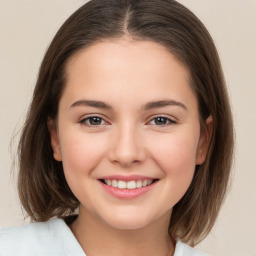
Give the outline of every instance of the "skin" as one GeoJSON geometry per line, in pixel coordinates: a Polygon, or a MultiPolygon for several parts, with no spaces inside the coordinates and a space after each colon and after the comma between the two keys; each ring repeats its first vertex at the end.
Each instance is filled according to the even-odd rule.
{"type": "Polygon", "coordinates": [[[189,72],[175,57],[162,46],[156,43],[147,41],[133,41],[125,38],[97,43],[71,57],[67,64],[67,82],[62,96],[60,100],[57,120],[49,120],[48,124],[51,137],[51,141],[55,160],[63,162],[65,177],[72,191],[81,203],[79,215],[76,221],[71,225],[71,229],[87,255],[173,255],[175,245],[170,239],[168,233],[168,227],[171,216],[172,208],[183,196],[191,183],[196,165],[204,162],[211,133],[212,122],[211,117],[206,120],[207,129],[201,130],[200,125],[197,99],[189,84],[189,72]],[[149,176],[159,180],[150,191],[135,199],[122,199],[112,196],[103,189],[98,179],[103,176],[114,175],[122,175],[127,176],[132,174],[149,176]],[[108,109],[80,104],[82,100],[99,101],[103,102],[112,108],[108,109]],[[150,108],[147,104],[152,101],[175,101],[175,104],[150,108]],[[96,124],[92,122],[91,116],[98,117],[96,124]],[[160,120],[156,117],[165,117],[160,120]]]}

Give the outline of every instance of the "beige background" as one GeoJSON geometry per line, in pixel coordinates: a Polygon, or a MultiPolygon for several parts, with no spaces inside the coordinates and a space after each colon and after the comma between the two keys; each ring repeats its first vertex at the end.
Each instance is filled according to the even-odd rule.
{"type": "MultiPolygon", "coordinates": [[[[236,130],[236,157],[234,165],[234,171],[233,184],[215,227],[209,236],[199,247],[213,255],[224,256],[256,256],[256,161],[256,67],[256,0],[179,0],[192,10],[205,24],[214,38],[219,51],[228,85],[233,108],[236,130]]],[[[0,116],[1,120],[0,131],[0,160],[1,164],[0,173],[0,226],[20,225],[23,219],[17,197],[15,183],[10,175],[10,169],[16,146],[18,135],[14,141],[12,150],[8,147],[14,132],[18,132],[22,124],[31,96],[39,65],[48,44],[59,27],[66,18],[85,1],[79,0],[0,0],[0,116]]]]}

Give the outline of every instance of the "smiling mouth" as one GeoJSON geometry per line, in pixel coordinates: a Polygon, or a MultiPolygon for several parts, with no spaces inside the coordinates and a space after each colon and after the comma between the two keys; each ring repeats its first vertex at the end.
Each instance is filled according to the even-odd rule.
{"type": "Polygon", "coordinates": [[[111,179],[100,179],[101,182],[108,186],[121,189],[130,189],[128,190],[136,189],[149,186],[150,185],[159,180],[157,179],[153,179],[135,180],[125,181],[121,180],[111,179]]]}

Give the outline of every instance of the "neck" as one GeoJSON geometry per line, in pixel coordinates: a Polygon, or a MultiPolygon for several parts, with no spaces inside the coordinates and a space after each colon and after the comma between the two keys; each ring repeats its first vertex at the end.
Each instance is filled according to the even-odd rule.
{"type": "Polygon", "coordinates": [[[171,240],[168,233],[168,226],[170,218],[170,214],[165,215],[161,220],[157,220],[153,223],[142,228],[134,230],[123,230],[114,228],[94,216],[92,216],[86,211],[81,209],[78,217],[70,226],[71,229],[87,256],[97,256],[101,255],[110,256],[128,255],[141,256],[149,256],[153,255],[170,256],[174,254],[174,244],[171,240]]]}

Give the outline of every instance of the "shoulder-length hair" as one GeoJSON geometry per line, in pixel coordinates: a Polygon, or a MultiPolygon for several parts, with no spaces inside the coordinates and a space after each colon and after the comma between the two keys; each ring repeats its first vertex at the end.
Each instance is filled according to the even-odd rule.
{"type": "Polygon", "coordinates": [[[184,197],[174,206],[169,228],[170,236],[175,239],[179,238],[193,246],[204,238],[210,231],[216,219],[227,190],[232,160],[233,146],[233,129],[231,112],[226,88],[220,61],[213,41],[207,30],[200,20],[190,11],[178,2],[170,0],[93,0],[86,3],[79,9],[64,23],[55,36],[48,49],[42,62],[33,96],[19,144],[19,173],[18,186],[20,199],[24,208],[30,217],[32,221],[45,221],[53,217],[62,217],[72,214],[79,205],[78,201],[71,191],[64,177],[62,164],[54,160],[47,124],[48,118],[55,118],[58,111],[58,104],[65,85],[65,66],[70,57],[93,44],[102,40],[119,38],[127,36],[135,40],[147,40],[156,42],[164,46],[186,66],[190,73],[190,84],[196,95],[198,100],[201,123],[204,125],[206,119],[211,115],[213,119],[213,130],[207,157],[203,165],[195,167],[195,174],[192,182],[184,197]]]}

